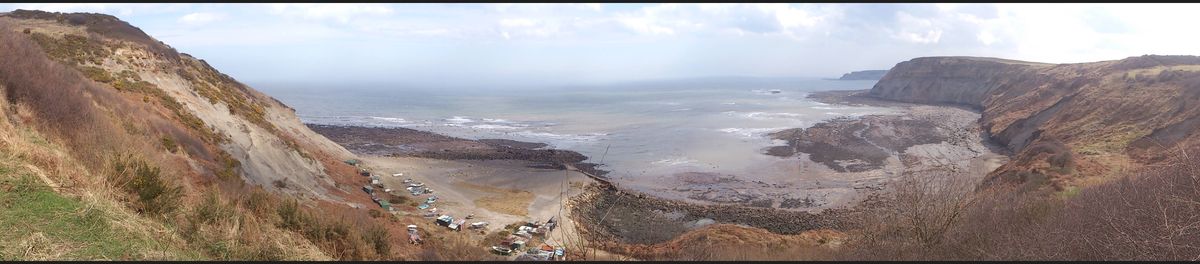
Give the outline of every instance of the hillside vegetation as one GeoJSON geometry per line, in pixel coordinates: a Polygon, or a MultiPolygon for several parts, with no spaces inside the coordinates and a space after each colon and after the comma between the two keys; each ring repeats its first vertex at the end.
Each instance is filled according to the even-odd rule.
{"type": "Polygon", "coordinates": [[[362,180],[354,167],[340,162],[355,156],[302,125],[292,109],[218,71],[203,61],[179,52],[115,17],[99,14],[18,10],[0,15],[0,107],[0,259],[190,259],[241,260],[406,259],[440,258],[438,245],[411,246],[403,243],[403,228],[398,217],[373,217],[364,206],[373,202],[356,190],[362,180]]]}
{"type": "Polygon", "coordinates": [[[983,116],[980,122],[996,141],[1016,153],[1011,162],[991,174],[989,183],[1030,183],[1035,186],[1051,186],[1061,191],[1106,181],[1120,174],[1132,173],[1134,168],[1167,160],[1173,148],[1194,146],[1200,139],[1200,108],[1196,107],[1200,102],[1200,57],[1147,55],[1114,61],[1071,64],[1049,64],[976,57],[936,57],[918,58],[898,64],[870,91],[871,95],[885,99],[921,103],[944,103],[968,105],[981,110],[983,116]]]}

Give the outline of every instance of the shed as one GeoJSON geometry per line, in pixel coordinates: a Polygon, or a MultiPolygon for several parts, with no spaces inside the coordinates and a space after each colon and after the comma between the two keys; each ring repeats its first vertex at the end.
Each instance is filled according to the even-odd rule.
{"type": "Polygon", "coordinates": [[[448,215],[442,215],[437,218],[435,222],[440,225],[446,226],[450,225],[453,221],[453,217],[452,217],[448,215]]]}
{"type": "Polygon", "coordinates": [[[373,194],[374,192],[374,188],[369,185],[364,185],[362,189],[367,193],[369,194],[373,194]]]}

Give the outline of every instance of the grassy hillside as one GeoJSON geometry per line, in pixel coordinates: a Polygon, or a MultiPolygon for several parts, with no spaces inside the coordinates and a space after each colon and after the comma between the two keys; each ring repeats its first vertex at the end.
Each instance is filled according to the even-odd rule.
{"type": "Polygon", "coordinates": [[[366,205],[373,203],[356,189],[364,181],[353,167],[340,162],[354,155],[304,126],[289,107],[217,71],[202,60],[178,52],[119,19],[109,15],[18,10],[0,15],[0,86],[0,186],[0,259],[188,259],[243,260],[411,259],[472,257],[443,250],[453,244],[409,245],[403,242],[402,217],[370,215],[367,208],[353,208],[351,204],[366,205]]]}

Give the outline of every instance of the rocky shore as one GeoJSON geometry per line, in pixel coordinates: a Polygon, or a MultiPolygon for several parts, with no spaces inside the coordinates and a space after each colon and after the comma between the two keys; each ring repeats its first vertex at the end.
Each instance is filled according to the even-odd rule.
{"type": "Polygon", "coordinates": [[[786,141],[787,145],[768,148],[765,154],[786,157],[805,152],[811,161],[819,163],[839,172],[857,172],[882,169],[891,158],[897,159],[907,171],[918,171],[932,169],[941,169],[957,172],[969,170],[973,159],[1004,152],[1004,148],[990,143],[986,134],[976,123],[979,115],[966,107],[943,105],[919,105],[879,100],[866,95],[866,91],[834,91],[813,94],[810,98],[826,103],[882,106],[902,108],[903,112],[898,115],[872,115],[859,118],[838,118],[806,128],[787,129],[770,134],[772,138],[786,141]]]}
{"type": "Polygon", "coordinates": [[[764,149],[764,154],[795,159],[801,168],[797,173],[798,183],[747,179],[734,175],[699,172],[687,172],[674,175],[677,183],[674,188],[658,190],[660,195],[646,195],[647,191],[608,185],[596,185],[573,200],[574,214],[587,233],[602,241],[632,244],[652,244],[664,242],[707,225],[723,223],[761,228],[772,233],[787,235],[822,229],[845,230],[856,212],[873,204],[891,180],[906,174],[929,173],[947,173],[979,179],[1006,161],[1002,148],[990,144],[987,136],[975,122],[980,115],[970,108],[951,105],[920,105],[880,100],[863,95],[865,91],[814,92],[809,98],[828,104],[877,106],[898,109],[896,113],[832,119],[807,128],[789,129],[770,134],[772,138],[785,141],[786,145],[764,149]],[[662,198],[666,192],[685,199],[662,198]]]}
{"type": "Polygon", "coordinates": [[[786,129],[768,135],[786,144],[765,149],[764,154],[783,158],[778,167],[760,168],[764,170],[786,169],[791,176],[787,178],[754,178],[751,170],[739,175],[704,172],[683,172],[670,176],[673,184],[666,188],[650,189],[640,186],[615,185],[598,176],[605,173],[594,169],[595,164],[583,163],[588,158],[573,151],[550,149],[545,144],[499,139],[471,140],[404,128],[392,128],[310,125],[311,129],[359,154],[382,157],[410,157],[454,161],[520,160],[533,169],[578,169],[597,180],[570,201],[571,216],[578,224],[578,228],[596,241],[646,245],[666,242],[692,231],[714,224],[730,224],[759,228],[777,234],[792,235],[815,230],[843,230],[850,227],[852,216],[881,192],[891,180],[902,175],[928,171],[949,172],[981,177],[1005,161],[975,122],[980,115],[968,107],[921,105],[879,100],[864,95],[864,91],[815,92],[810,98],[827,104],[876,106],[897,109],[895,113],[833,119],[807,128],[786,129]]]}
{"type": "Polygon", "coordinates": [[[588,158],[577,152],[567,150],[551,149],[545,143],[526,142],[503,139],[485,139],[473,140],[447,136],[429,132],[405,128],[346,126],[307,124],[309,128],[343,146],[356,154],[373,156],[416,157],[449,160],[520,160],[533,162],[529,166],[538,168],[567,169],[567,165],[593,175],[602,176],[608,172],[596,169],[597,164],[582,162],[588,158]]]}
{"type": "Polygon", "coordinates": [[[573,197],[571,201],[572,214],[585,230],[580,232],[591,236],[592,241],[615,241],[620,243],[647,244],[661,243],[673,239],[686,232],[717,223],[742,225],[760,228],[779,234],[799,234],[806,231],[822,229],[840,229],[849,228],[852,221],[844,221],[851,218],[857,209],[837,209],[814,213],[732,205],[703,205],[682,201],[658,198],[650,195],[624,190],[608,185],[594,184],[587,187],[583,194],[573,197]]]}

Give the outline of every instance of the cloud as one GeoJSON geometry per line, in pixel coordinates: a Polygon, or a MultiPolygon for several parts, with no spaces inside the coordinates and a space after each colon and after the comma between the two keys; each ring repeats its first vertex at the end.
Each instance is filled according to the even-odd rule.
{"type": "Polygon", "coordinates": [[[390,6],[379,4],[352,4],[330,3],[317,3],[313,4],[269,4],[269,10],[274,14],[320,20],[329,19],[342,23],[347,23],[354,19],[359,19],[360,16],[383,15],[391,14],[393,10],[390,6]]]}
{"type": "Polygon", "coordinates": [[[941,28],[936,25],[932,19],[915,17],[907,12],[899,11],[897,14],[897,25],[900,29],[894,36],[897,38],[908,42],[924,44],[936,43],[940,41],[943,31],[941,28]]]}
{"type": "Polygon", "coordinates": [[[196,12],[181,16],[178,20],[179,22],[190,25],[197,25],[206,24],[215,21],[223,19],[226,17],[224,14],[203,12],[196,12]]]}
{"type": "MultiPolygon", "coordinates": [[[[984,56],[1059,63],[1117,59],[1144,54],[1197,54],[1195,47],[1200,46],[1200,35],[1192,34],[1190,19],[1200,12],[1199,5],[1141,4],[612,4],[213,4],[79,4],[0,4],[0,11],[22,8],[66,12],[96,12],[116,15],[186,52],[199,55],[228,53],[231,47],[253,49],[263,58],[292,56],[271,47],[294,47],[289,51],[319,53],[331,50],[371,50],[378,53],[431,54],[418,60],[392,60],[396,65],[433,72],[472,72],[484,75],[498,67],[513,72],[539,72],[576,70],[576,74],[626,76],[667,75],[710,74],[831,74],[851,70],[885,68],[912,57],[955,55],[984,56]],[[463,66],[491,61],[523,51],[520,65],[463,66]],[[453,68],[438,56],[459,56],[453,68]],[[633,71],[628,61],[637,61],[641,71],[633,71]]],[[[367,65],[372,56],[363,56],[355,61],[336,61],[340,65],[367,65]]]]}

